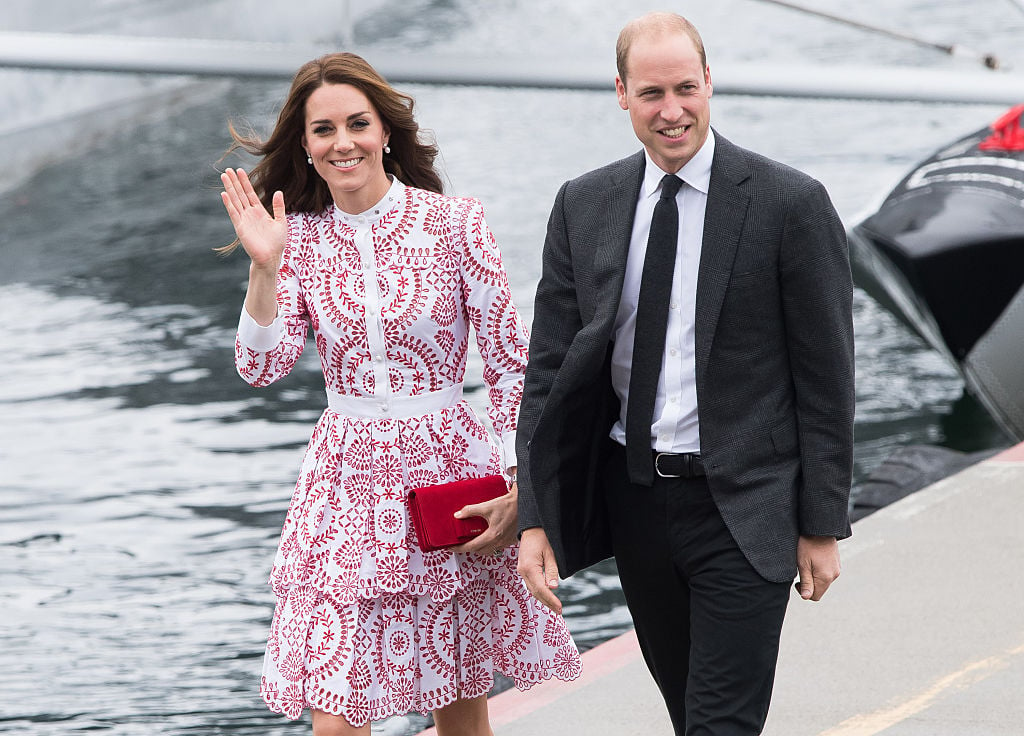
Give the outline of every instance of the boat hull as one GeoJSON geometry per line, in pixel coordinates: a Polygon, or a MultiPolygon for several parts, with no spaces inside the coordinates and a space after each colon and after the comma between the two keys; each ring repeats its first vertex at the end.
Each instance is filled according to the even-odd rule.
{"type": "Polygon", "coordinates": [[[1024,440],[1024,134],[1019,132],[1023,105],[993,125],[970,134],[939,151],[912,170],[885,199],[877,211],[848,230],[856,283],[958,368],[970,390],[1011,437],[1024,440]]]}

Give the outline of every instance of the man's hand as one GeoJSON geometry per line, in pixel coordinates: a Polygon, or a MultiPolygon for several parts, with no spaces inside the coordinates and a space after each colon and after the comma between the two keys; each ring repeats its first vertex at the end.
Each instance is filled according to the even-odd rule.
{"type": "Polygon", "coordinates": [[[562,613],[562,603],[552,591],[558,587],[559,573],[552,548],[543,529],[539,526],[524,530],[521,536],[519,550],[518,571],[530,593],[539,601],[557,614],[562,613]]]}
{"type": "Polygon", "coordinates": [[[804,600],[819,601],[832,583],[840,574],[840,558],[837,540],[833,537],[801,536],[798,542],[797,557],[799,576],[797,589],[804,600]]]}

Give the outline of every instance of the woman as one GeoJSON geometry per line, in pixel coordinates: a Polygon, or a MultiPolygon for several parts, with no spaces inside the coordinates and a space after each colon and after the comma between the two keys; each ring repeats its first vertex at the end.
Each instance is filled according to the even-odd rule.
{"type": "Polygon", "coordinates": [[[274,130],[266,143],[231,132],[237,144],[262,157],[251,177],[229,168],[222,176],[222,198],[239,240],[251,260],[249,283],[236,341],[236,364],[241,377],[258,387],[287,375],[300,354],[311,326],[327,384],[328,406],[313,431],[286,519],[270,580],[277,599],[260,690],[270,708],[294,719],[311,708],[314,734],[369,734],[369,721],[412,710],[432,711],[439,734],[491,734],[485,701],[497,668],[523,689],[552,676],[573,680],[580,672],[579,655],[562,620],[532,599],[517,575],[514,435],[529,338],[513,304],[500,257],[478,201],[444,196],[433,162],[438,150],[420,141],[411,98],[394,91],[362,58],[345,52],[310,61],[298,71],[274,130]],[[505,497],[463,509],[459,515],[485,517],[489,527],[481,536],[459,547],[424,553],[411,527],[406,498],[408,489],[503,471],[513,480],[505,497]],[[491,423],[503,446],[497,447],[461,395],[471,326],[484,362],[491,423]]]}

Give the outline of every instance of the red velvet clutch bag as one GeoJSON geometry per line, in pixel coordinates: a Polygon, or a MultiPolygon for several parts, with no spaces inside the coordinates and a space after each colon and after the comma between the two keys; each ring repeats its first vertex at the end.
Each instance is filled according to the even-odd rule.
{"type": "Polygon", "coordinates": [[[507,480],[501,475],[493,475],[480,478],[473,478],[410,490],[408,497],[412,521],[421,549],[425,551],[431,551],[465,543],[480,535],[487,527],[487,521],[481,517],[454,518],[454,513],[465,506],[497,498],[508,492],[507,480]]]}

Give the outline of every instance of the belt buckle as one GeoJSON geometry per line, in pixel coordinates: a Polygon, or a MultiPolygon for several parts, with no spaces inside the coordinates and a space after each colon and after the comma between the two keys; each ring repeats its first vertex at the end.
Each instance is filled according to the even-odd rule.
{"type": "Polygon", "coordinates": [[[655,457],[654,464],[655,471],[658,476],[664,478],[679,478],[683,476],[680,474],[665,474],[660,469],[659,461],[662,456],[666,456],[673,455],[673,453],[658,452],[655,457]]]}

